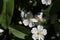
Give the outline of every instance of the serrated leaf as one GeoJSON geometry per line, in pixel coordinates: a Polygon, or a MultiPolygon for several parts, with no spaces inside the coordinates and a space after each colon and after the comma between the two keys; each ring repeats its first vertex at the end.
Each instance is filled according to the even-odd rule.
{"type": "MultiPolygon", "coordinates": [[[[26,34],[23,33],[11,27],[9,27],[10,32],[15,36],[22,39],[25,39],[26,34]]],[[[24,31],[24,30],[23,29],[23,31],[24,31]]]]}

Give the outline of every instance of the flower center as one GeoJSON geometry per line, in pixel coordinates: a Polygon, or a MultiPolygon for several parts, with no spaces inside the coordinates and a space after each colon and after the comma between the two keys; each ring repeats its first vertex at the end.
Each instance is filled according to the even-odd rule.
{"type": "Polygon", "coordinates": [[[43,19],[42,18],[38,18],[39,23],[40,22],[43,22],[43,19]]]}
{"type": "Polygon", "coordinates": [[[31,22],[33,21],[31,20],[32,18],[27,19],[31,22]]]}
{"type": "Polygon", "coordinates": [[[42,33],[39,31],[38,30],[37,35],[40,35],[42,33]]]}

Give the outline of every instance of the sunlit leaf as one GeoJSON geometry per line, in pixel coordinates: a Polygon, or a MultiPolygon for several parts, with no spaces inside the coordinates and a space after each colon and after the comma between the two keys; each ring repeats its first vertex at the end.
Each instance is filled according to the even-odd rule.
{"type": "Polygon", "coordinates": [[[26,34],[23,33],[11,27],[9,27],[11,33],[15,36],[22,39],[25,39],[26,34]]]}

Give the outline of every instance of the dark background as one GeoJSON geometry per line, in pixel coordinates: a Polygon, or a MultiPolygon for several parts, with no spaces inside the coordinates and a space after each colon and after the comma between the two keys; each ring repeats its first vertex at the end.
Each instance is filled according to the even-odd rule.
{"type": "MultiPolygon", "coordinates": [[[[45,28],[47,29],[48,33],[45,38],[45,40],[56,40],[60,40],[60,36],[58,37],[56,34],[59,33],[59,36],[60,34],[60,22],[58,21],[60,18],[60,0],[53,0],[52,3],[53,5],[48,15],[49,15],[48,18],[45,18],[49,20],[47,20],[47,24],[45,24],[46,27],[45,28]],[[51,37],[55,37],[52,39],[51,38],[51,37]]],[[[11,25],[19,25],[18,21],[22,21],[20,14],[22,12],[18,10],[19,6],[22,10],[24,7],[24,10],[28,11],[26,12],[30,11],[34,14],[32,15],[38,14],[36,13],[41,12],[41,9],[46,9],[50,6],[42,5],[41,0],[32,0],[33,2],[33,3],[29,3],[29,0],[15,0],[14,5],[15,3],[14,7],[14,11],[13,16],[11,22],[10,26],[11,25]],[[33,6],[34,2],[37,1],[37,5],[35,6],[33,6]]],[[[5,31],[1,37],[0,36],[1,40],[4,38],[4,35],[7,35],[7,36],[6,40],[11,40],[13,38],[16,40],[22,40],[24,39],[20,39],[16,37],[15,37],[11,34],[10,36],[9,33],[5,33],[10,30],[7,30],[9,29],[5,30],[5,31]]],[[[25,40],[32,40],[31,35],[31,33],[28,37],[27,35],[25,40]]],[[[46,17],[47,13],[46,16],[44,13],[44,17],[46,17]]],[[[31,30],[30,28],[26,27],[27,28],[31,30]]],[[[22,26],[24,26],[23,24],[22,26]]],[[[2,29],[3,29],[3,28],[2,27],[2,29]]]]}

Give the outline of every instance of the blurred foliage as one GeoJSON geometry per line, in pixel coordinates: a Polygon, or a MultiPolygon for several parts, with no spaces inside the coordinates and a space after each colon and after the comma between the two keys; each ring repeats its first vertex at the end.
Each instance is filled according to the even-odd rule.
{"type": "Polygon", "coordinates": [[[59,16],[60,10],[60,0],[53,0],[51,5],[50,6],[42,5],[41,0],[0,0],[0,29],[2,26],[2,29],[4,29],[3,35],[0,37],[0,40],[32,40],[30,30],[32,30],[28,27],[25,27],[23,24],[21,25],[18,24],[19,21],[22,21],[20,14],[21,12],[17,9],[21,8],[22,11],[23,9],[28,12],[29,11],[31,11],[34,15],[38,13],[39,12],[43,11],[45,13],[44,16],[47,20],[46,24],[47,23],[45,26],[47,27],[45,27],[48,31],[48,33],[45,39],[46,40],[60,40],[60,36],[58,38],[56,35],[58,32],[60,34],[60,22],[57,21],[60,19],[60,14],[59,16]],[[52,36],[57,37],[55,39],[51,39],[52,36]]]}
{"type": "Polygon", "coordinates": [[[14,7],[14,0],[9,0],[11,1],[7,0],[2,0],[3,2],[3,6],[0,18],[0,23],[2,26],[2,28],[3,26],[5,30],[8,26],[9,24],[10,26],[11,17],[13,13],[14,7]]]}

